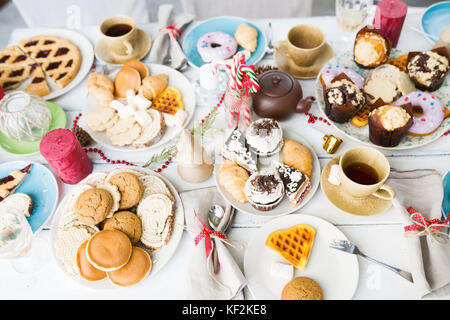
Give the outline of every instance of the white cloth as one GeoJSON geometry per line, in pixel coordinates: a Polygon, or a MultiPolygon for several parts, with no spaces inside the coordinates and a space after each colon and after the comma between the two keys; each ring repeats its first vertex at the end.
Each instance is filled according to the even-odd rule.
{"type": "Polygon", "coordinates": [[[151,49],[148,60],[151,63],[164,64],[167,57],[170,58],[170,66],[173,68],[178,70],[187,65],[187,59],[177,39],[179,36],[176,30],[165,28],[174,24],[176,28],[182,31],[184,27],[188,25],[194,18],[194,16],[190,14],[183,14],[173,15],[173,6],[167,4],[159,6],[158,17],[158,22],[160,30],[156,36],[151,49]]]}
{"type": "Polygon", "coordinates": [[[124,14],[132,17],[136,23],[149,23],[148,7],[146,0],[75,0],[62,0],[54,1],[46,0],[42,1],[30,0],[13,0],[13,1],[26,23],[30,27],[64,27],[70,29],[78,29],[90,25],[99,25],[107,18],[114,15],[124,14]]]}
{"type": "Polygon", "coordinates": [[[210,275],[213,269],[212,256],[206,260],[205,245],[204,239],[195,247],[194,239],[201,231],[203,227],[194,214],[194,208],[199,218],[208,225],[208,210],[215,204],[222,206],[225,211],[225,215],[218,229],[223,228],[230,214],[231,207],[225,203],[224,199],[217,191],[217,187],[211,187],[181,193],[180,195],[184,206],[187,229],[191,233],[192,245],[192,250],[189,258],[186,279],[186,298],[191,299],[221,300],[226,299],[244,299],[242,289],[246,286],[247,282],[242,272],[227,248],[225,244],[218,240],[212,239],[218,251],[219,263],[220,266],[218,274],[214,274],[218,282],[213,279],[210,275]]]}
{"type": "MultiPolygon", "coordinates": [[[[393,201],[393,205],[404,219],[405,225],[409,225],[413,223],[410,218],[407,208],[411,206],[428,220],[442,218],[441,207],[443,196],[443,187],[441,177],[438,172],[432,169],[426,170],[399,171],[392,169],[387,184],[394,188],[396,192],[396,196],[393,201]]],[[[450,262],[450,245],[444,246],[435,242],[428,236],[412,237],[407,239],[410,262],[410,270],[413,274],[414,284],[422,298],[439,297],[450,294],[450,274],[449,270],[450,262]]]]}

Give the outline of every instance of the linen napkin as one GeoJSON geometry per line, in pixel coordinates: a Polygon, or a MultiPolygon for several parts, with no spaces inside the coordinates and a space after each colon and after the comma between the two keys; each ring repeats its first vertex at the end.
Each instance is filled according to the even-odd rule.
{"type": "Polygon", "coordinates": [[[183,68],[188,63],[185,55],[183,52],[177,39],[179,38],[184,27],[188,25],[194,19],[193,15],[185,13],[177,15],[173,14],[173,6],[169,4],[164,4],[159,7],[158,16],[159,31],[154,40],[149,56],[148,60],[150,63],[163,64],[169,58],[171,67],[178,70],[183,68]]]}
{"type": "MultiPolygon", "coordinates": [[[[427,220],[442,218],[441,207],[443,196],[443,187],[440,174],[435,169],[429,169],[406,171],[399,171],[391,168],[390,177],[386,183],[396,190],[396,196],[393,201],[393,206],[402,216],[406,225],[413,224],[406,209],[411,206],[423,216],[427,220]]],[[[450,294],[450,274],[449,270],[450,262],[450,246],[441,245],[427,236],[416,237],[414,236],[407,239],[409,253],[414,283],[421,297],[434,298],[450,294]]]]}
{"type": "Polygon", "coordinates": [[[214,204],[219,205],[224,208],[225,214],[223,220],[218,228],[221,232],[230,216],[231,206],[227,204],[223,198],[218,192],[216,187],[209,187],[196,190],[183,192],[180,195],[184,206],[186,225],[192,239],[192,249],[188,264],[186,280],[186,297],[190,299],[220,300],[229,299],[244,299],[242,290],[247,284],[245,277],[224,243],[222,241],[212,238],[210,238],[217,250],[220,264],[219,274],[214,274],[212,254],[207,260],[205,250],[205,241],[201,240],[196,247],[193,239],[204,229],[198,219],[200,219],[208,226],[208,211],[214,204]],[[194,208],[197,214],[197,218],[194,213],[194,208]]]}

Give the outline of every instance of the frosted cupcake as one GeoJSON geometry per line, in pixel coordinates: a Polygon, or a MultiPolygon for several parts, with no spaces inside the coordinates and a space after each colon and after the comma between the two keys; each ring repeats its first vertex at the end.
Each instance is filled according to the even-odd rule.
{"type": "Polygon", "coordinates": [[[244,192],[249,203],[258,210],[267,211],[274,209],[281,201],[284,195],[284,185],[277,172],[273,171],[262,171],[252,174],[247,180],[244,188],[244,192]]]}
{"type": "Polygon", "coordinates": [[[249,127],[246,132],[246,139],[251,151],[260,156],[267,157],[271,156],[280,151],[283,145],[283,133],[281,127],[277,121],[273,119],[267,118],[262,118],[251,123],[249,127]]]}

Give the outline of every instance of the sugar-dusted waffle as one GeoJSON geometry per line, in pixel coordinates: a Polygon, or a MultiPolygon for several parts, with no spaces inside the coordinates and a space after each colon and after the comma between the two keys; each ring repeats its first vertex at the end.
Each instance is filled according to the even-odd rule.
{"type": "Polygon", "coordinates": [[[304,270],[307,264],[313,244],[316,231],[313,227],[303,224],[298,224],[286,229],[280,229],[272,232],[266,240],[266,245],[268,246],[277,252],[290,263],[299,269],[304,270]]]}

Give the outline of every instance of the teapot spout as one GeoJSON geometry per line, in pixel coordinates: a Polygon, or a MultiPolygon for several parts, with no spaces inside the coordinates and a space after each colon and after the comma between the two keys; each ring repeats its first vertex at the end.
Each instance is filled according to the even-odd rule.
{"type": "Polygon", "coordinates": [[[306,98],[299,100],[298,104],[297,102],[296,111],[298,113],[305,113],[309,111],[313,102],[315,101],[315,97],[311,96],[306,97],[306,98]]]}

